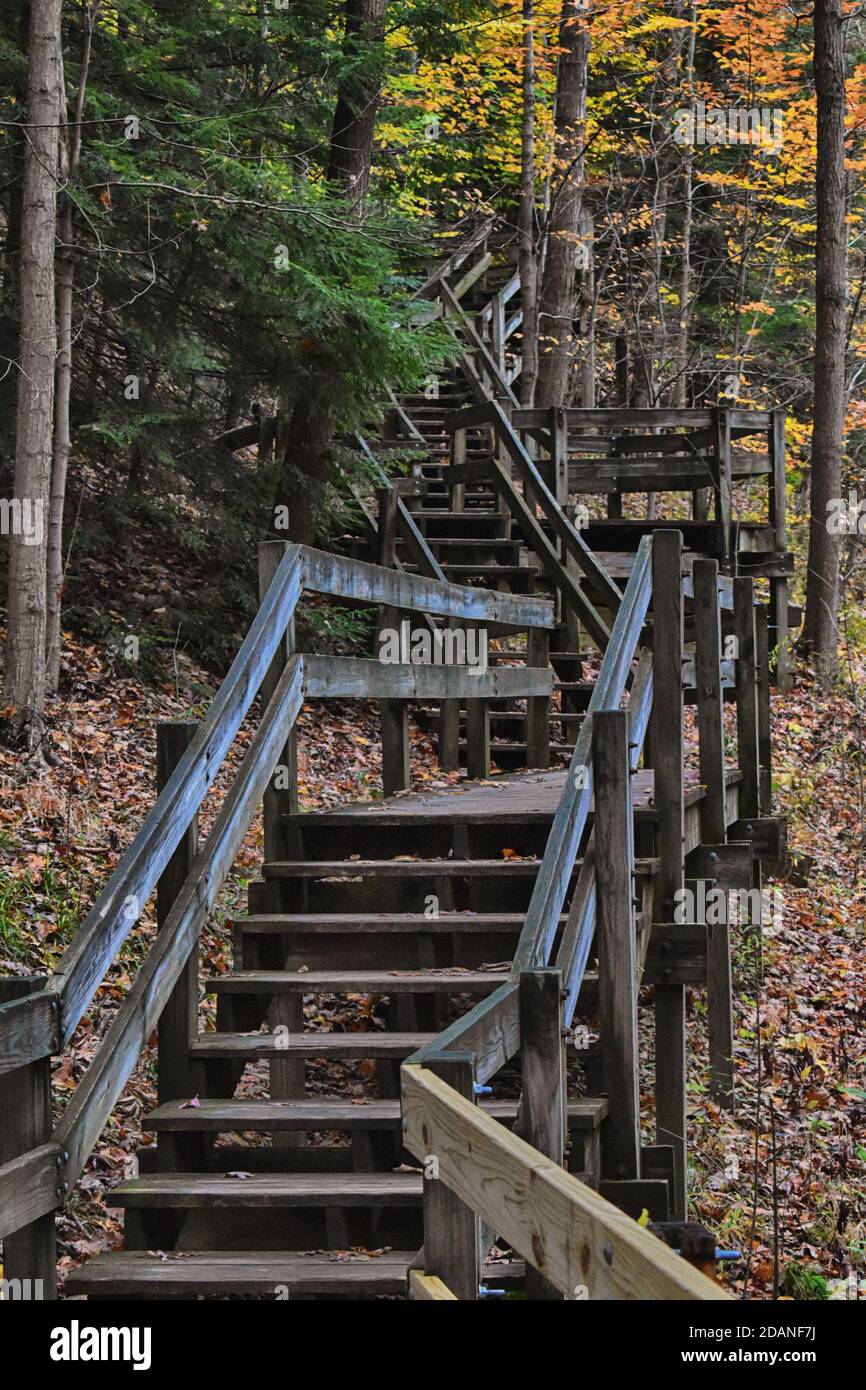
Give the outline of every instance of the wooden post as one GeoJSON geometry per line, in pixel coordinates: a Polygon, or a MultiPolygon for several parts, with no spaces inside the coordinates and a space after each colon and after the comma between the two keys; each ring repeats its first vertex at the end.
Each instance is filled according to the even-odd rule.
{"type": "MultiPolygon", "coordinates": [[[[654,803],[658,813],[657,852],[660,863],[656,887],[656,918],[664,923],[672,923],[677,894],[684,882],[683,695],[682,691],[683,641],[682,534],[677,531],[656,531],[653,540],[653,698],[651,721],[654,779],[654,803]]],[[[673,1147],[674,1169],[670,1208],[676,1219],[685,1219],[687,1196],[686,1126],[686,1031],[685,988],[680,982],[656,985],[654,1001],[655,1024],[656,1118],[658,1144],[673,1147]]]]}
{"type": "MultiPolygon", "coordinates": [[[[451,461],[454,466],[463,466],[466,462],[467,448],[467,433],[465,429],[458,428],[454,431],[451,454],[451,461]]],[[[451,512],[463,512],[465,508],[465,486],[463,482],[450,486],[450,499],[449,504],[451,512]]]]}
{"type": "Polygon", "coordinates": [[[732,511],[732,479],[730,413],[727,407],[717,407],[712,409],[714,438],[713,463],[714,502],[719,563],[725,573],[734,573],[736,566],[734,551],[732,511]]]}
{"type": "MultiPolygon", "coordinates": [[[[439,1276],[458,1300],[478,1300],[481,1271],[480,1221],[473,1211],[462,1202],[436,1175],[437,1154],[425,1155],[425,1176],[423,1192],[424,1256],[426,1272],[439,1276]]],[[[458,1093],[474,1102],[474,1068],[471,1056],[460,1054],[442,1055],[427,1060],[425,1065],[458,1093]]]]}
{"type": "Polygon", "coordinates": [[[760,770],[758,744],[758,687],[756,683],[756,632],[753,582],[750,578],[740,577],[733,580],[734,600],[734,626],[737,645],[736,670],[736,696],[738,763],[743,778],[739,790],[739,813],[741,817],[757,817],[760,813],[760,770]]]}
{"type": "MultiPolygon", "coordinates": [[[[157,1083],[159,1105],[177,1099],[190,1099],[194,1094],[190,1065],[190,1045],[198,1026],[199,972],[199,950],[196,942],[161,1015],[158,1026],[157,1083]]],[[[185,882],[197,852],[198,818],[197,812],[158,881],[156,905],[157,930],[161,929],[185,882]]],[[[170,722],[159,721],[156,731],[157,774],[157,794],[162,792],[193,738],[198,726],[195,721],[170,722]]]]}
{"type": "MultiPolygon", "coordinates": [[[[443,699],[440,703],[438,733],[438,756],[440,767],[445,771],[453,771],[459,768],[460,699],[454,699],[443,699]]],[[[459,622],[446,620],[442,622],[443,629],[455,629],[461,626],[459,622]]]]}
{"type": "Polygon", "coordinates": [[[756,630],[756,655],[758,695],[758,736],[760,771],[760,809],[762,815],[770,815],[772,810],[772,752],[770,704],[768,613],[766,605],[757,605],[755,614],[756,630]]]}
{"type": "Polygon", "coordinates": [[[593,717],[592,742],[595,830],[599,1022],[603,1077],[610,1112],[602,1132],[602,1173],[606,1178],[632,1180],[640,1176],[640,1127],[638,1070],[639,1063],[635,924],[633,895],[634,847],[628,748],[628,712],[619,710],[596,713],[593,717]]]}
{"type": "MultiPolygon", "coordinates": [[[[263,799],[264,837],[265,861],[286,860],[292,858],[288,829],[283,818],[298,814],[297,737],[294,729],[288,738],[263,799]]],[[[294,622],[292,620],[282,638],[261,687],[262,710],[268,704],[286,665],[295,648],[294,622]]],[[[259,544],[259,599],[263,600],[287,548],[287,541],[270,541],[259,544]]]]}
{"type": "Polygon", "coordinates": [[[406,700],[380,700],[380,710],[382,749],[382,771],[383,795],[387,797],[408,788],[411,782],[408,707],[406,700]]]}
{"type": "MultiPolygon", "coordinates": [[[[774,533],[774,550],[781,556],[787,549],[785,411],[777,408],[772,413],[772,422],[768,440],[771,469],[769,480],[770,523],[774,533]]],[[[779,690],[788,691],[792,685],[791,659],[788,644],[788,582],[785,576],[770,579],[770,626],[773,631],[771,645],[776,647],[775,681],[779,690]]]]}
{"type": "Polygon", "coordinates": [[[701,805],[702,838],[705,843],[724,844],[727,829],[721,673],[721,632],[718,593],[718,563],[714,560],[696,559],[693,569],[695,637],[695,659],[699,745],[700,780],[706,789],[701,805]]]}
{"type": "MultiPolygon", "coordinates": [[[[0,1166],[48,1142],[52,1128],[50,1072],[50,1057],[45,1057],[15,1069],[0,1078],[0,1166]]],[[[56,1241],[54,1212],[49,1212],[3,1238],[3,1276],[5,1280],[30,1281],[29,1294],[32,1299],[55,1300],[57,1296],[56,1277],[56,1241]]],[[[38,992],[45,984],[44,979],[32,977],[0,978],[0,1005],[38,992]]],[[[62,1205],[64,1195],[62,1169],[58,1170],[58,1206],[62,1205]]],[[[53,1044],[59,1047],[59,1038],[53,1044]]]]}
{"type": "Polygon", "coordinates": [[[489,701],[476,698],[466,699],[467,774],[469,778],[475,780],[484,780],[490,776],[490,734],[489,701]]]}
{"type": "MultiPolygon", "coordinates": [[[[539,1151],[562,1167],[565,1158],[566,1094],[562,1017],[562,971],[538,968],[521,971],[519,985],[520,1033],[522,1084],[517,1133],[539,1151]]],[[[544,1277],[543,1273],[527,1262],[526,1267],[526,1292],[529,1299],[562,1300],[562,1294],[544,1277]]]]}
{"type": "Polygon", "coordinates": [[[491,342],[492,354],[501,375],[505,375],[505,307],[501,296],[498,292],[491,301],[491,342]]]}
{"type": "Polygon", "coordinates": [[[549,413],[549,426],[551,441],[551,465],[552,479],[551,488],[558,503],[562,508],[567,504],[568,496],[568,427],[566,410],[560,407],[552,407],[549,413]]]}
{"type": "MultiPolygon", "coordinates": [[[[383,796],[387,797],[408,788],[411,784],[408,703],[401,700],[380,700],[383,796]]],[[[385,568],[393,568],[396,560],[397,518],[398,495],[396,489],[388,487],[377,490],[378,508],[378,563],[385,568]]],[[[395,608],[384,606],[380,609],[379,630],[388,627],[400,631],[401,612],[395,608]]]]}
{"type": "MultiPolygon", "coordinates": [[[[526,755],[528,768],[548,768],[550,764],[550,696],[527,697],[526,706],[526,755]]],[[[527,666],[547,670],[549,666],[550,634],[548,629],[532,628],[527,631],[527,666]]]]}
{"type": "MultiPolygon", "coordinates": [[[[701,806],[702,841],[706,844],[724,844],[727,836],[726,791],[721,673],[721,629],[718,596],[718,566],[714,560],[696,560],[694,565],[695,657],[700,776],[705,791],[701,806]]],[[[733,1108],[733,1020],[731,1004],[731,969],[729,924],[725,913],[723,922],[707,924],[707,995],[711,1093],[723,1105],[733,1108]]]]}

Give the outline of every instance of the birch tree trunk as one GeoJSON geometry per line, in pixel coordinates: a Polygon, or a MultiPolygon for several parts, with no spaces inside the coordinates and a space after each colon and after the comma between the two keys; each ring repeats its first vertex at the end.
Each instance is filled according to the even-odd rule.
{"type": "Polygon", "coordinates": [[[40,741],[46,688],[45,667],[46,607],[46,521],[51,480],[56,345],[55,268],[56,200],[60,119],[62,111],[61,0],[32,0],[29,48],[28,102],[24,175],[20,285],[20,336],[14,496],[21,522],[11,528],[5,695],[14,708],[12,735],[25,736],[29,752],[35,752],[40,741]]]}
{"type": "Polygon", "coordinates": [[[832,499],[841,497],[843,432],[846,403],[846,342],[847,252],[845,143],[845,53],[840,0],[814,0],[814,60],[817,103],[817,138],[816,325],[809,551],[803,643],[813,658],[820,678],[826,684],[832,681],[838,665],[838,614],[840,591],[840,537],[828,528],[832,499]]]}

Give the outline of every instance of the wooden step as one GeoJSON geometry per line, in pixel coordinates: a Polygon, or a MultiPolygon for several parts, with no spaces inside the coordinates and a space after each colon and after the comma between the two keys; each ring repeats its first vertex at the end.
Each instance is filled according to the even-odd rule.
{"type": "Polygon", "coordinates": [[[349,971],[345,970],[273,971],[233,971],[227,974],[207,979],[204,986],[207,993],[230,994],[290,994],[300,992],[306,994],[330,993],[336,994],[453,993],[488,994],[508,979],[507,972],[462,970],[458,967],[444,967],[436,970],[349,971]]]}
{"type": "Polygon", "coordinates": [[[266,1207],[270,1208],[388,1206],[415,1206],[421,1202],[423,1177],[420,1172],[399,1172],[379,1173],[348,1172],[344,1173],[253,1173],[240,1177],[211,1173],[149,1173],[117,1185],[105,1198],[110,1207],[160,1208],[266,1207]]]}
{"type": "Polygon", "coordinates": [[[540,864],[540,860],[480,859],[446,859],[333,860],[273,861],[264,864],[262,872],[266,878],[345,879],[368,877],[383,877],[405,879],[440,877],[490,876],[520,878],[536,875],[540,864]]]}
{"type": "MultiPolygon", "coordinates": [[[[141,1128],[149,1132],[203,1132],[227,1134],[245,1132],[396,1130],[401,1126],[400,1100],[378,1099],[356,1102],[325,1098],[285,1101],[233,1098],[224,1100],[206,1098],[194,1107],[180,1100],[163,1104],[147,1115],[141,1128]]],[[[569,1101],[567,1108],[568,1129],[589,1132],[598,1128],[609,1111],[607,1101],[603,1096],[569,1101]]],[[[480,1107],[501,1123],[512,1124],[516,1117],[518,1105],[516,1100],[494,1100],[481,1100],[480,1107]]]]}
{"type": "Polygon", "coordinates": [[[219,1032],[201,1034],[190,1044],[189,1053],[194,1059],[203,1061],[233,1059],[239,1061],[266,1059],[285,1059],[291,1056],[313,1059],[328,1057],[347,1059],[401,1060],[430,1043],[436,1035],[429,1033],[382,1032],[243,1033],[219,1032]]]}
{"type": "Polygon", "coordinates": [[[441,911],[437,917],[428,917],[423,913],[399,913],[375,915],[368,913],[343,913],[257,914],[233,919],[232,926],[242,932],[254,934],[285,934],[296,933],[308,935],[346,934],[427,933],[440,934],[520,932],[524,922],[524,913],[482,913],[441,911]]]}
{"type": "Polygon", "coordinates": [[[115,1251],[103,1253],[70,1274],[65,1285],[68,1295],[104,1298],[190,1298],[229,1295],[283,1298],[283,1289],[290,1295],[360,1296],[367,1295],[399,1296],[406,1294],[408,1273],[416,1258],[415,1252],[385,1250],[375,1256],[346,1251],[281,1252],[277,1251],[183,1251],[173,1252],[115,1251]]]}
{"type": "MultiPolygon", "coordinates": [[[[470,877],[523,878],[536,876],[541,861],[536,859],[466,859],[451,858],[427,860],[336,860],[274,861],[264,864],[262,873],[268,878],[334,879],[339,880],[373,877],[401,878],[470,877]]],[[[635,874],[652,874],[657,871],[658,860],[654,858],[637,858],[635,862],[635,874]]],[[[491,751],[512,746],[491,742],[491,751]]],[[[576,859],[573,874],[579,871],[582,861],[576,859]]]]}

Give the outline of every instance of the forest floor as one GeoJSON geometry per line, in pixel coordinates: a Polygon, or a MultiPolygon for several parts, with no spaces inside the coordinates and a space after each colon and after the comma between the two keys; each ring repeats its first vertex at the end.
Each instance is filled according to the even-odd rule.
{"type": "MultiPolygon", "coordinates": [[[[753,1298],[841,1296],[832,1281],[861,1277],[866,1298],[866,1125],[866,843],[863,838],[866,741],[858,698],[866,673],[863,662],[851,664],[847,687],[827,695],[803,679],[791,694],[773,697],[774,779],[778,807],[789,814],[789,838],[797,873],[777,888],[775,919],[764,933],[761,983],[751,953],[739,952],[735,993],[737,1106],[732,1117],[709,1100],[706,1087],[705,1004],[702,990],[689,991],[691,1064],[689,1121],[691,1213],[714,1229],[722,1246],[742,1250],[744,1258],[725,1267],[732,1289],[753,1298]]],[[[0,748],[0,853],[0,974],[25,974],[52,969],[154,800],[154,721],[201,715],[215,679],[188,658],[174,664],[170,680],[148,684],[118,666],[110,648],[69,635],[64,658],[64,691],[48,708],[50,763],[41,774],[23,780],[19,757],[0,748]]],[[[121,1242],[120,1214],[104,1204],[109,1187],[133,1173],[142,1117],[156,1100],[153,1047],[142,1058],[60,1222],[62,1268],[121,1242]]],[[[381,794],[378,716],[371,705],[306,706],[300,723],[300,793],[303,806],[317,809],[381,794]]],[[[145,913],[53,1075],[55,1102],[61,1109],[86,1067],[153,936],[153,919],[145,913]]],[[[204,969],[217,974],[231,966],[227,918],[244,908],[246,885],[261,861],[262,824],[255,822],[202,941],[204,969]]],[[[377,997],[309,1002],[308,1026],[382,1027],[377,997]]],[[[448,785],[458,775],[440,773],[427,737],[413,730],[413,785],[448,785]]],[[[246,726],[202,811],[205,832],[252,731],[246,726]]],[[[345,1068],[339,1083],[348,1095],[368,1093],[373,1082],[361,1063],[345,1068]]],[[[334,1079],[310,1075],[313,1090],[334,1079]]]]}

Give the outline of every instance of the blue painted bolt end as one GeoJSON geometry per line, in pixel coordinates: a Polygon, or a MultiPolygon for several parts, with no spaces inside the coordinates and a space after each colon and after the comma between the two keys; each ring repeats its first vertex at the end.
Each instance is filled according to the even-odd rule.
{"type": "Polygon", "coordinates": [[[491,1095],[493,1090],[492,1086],[475,1083],[473,1088],[475,1096],[491,1095]]]}

